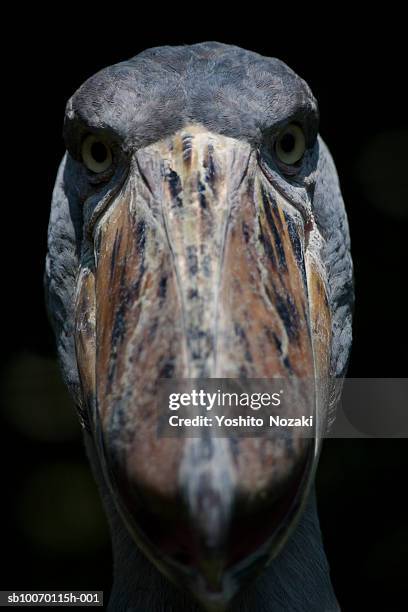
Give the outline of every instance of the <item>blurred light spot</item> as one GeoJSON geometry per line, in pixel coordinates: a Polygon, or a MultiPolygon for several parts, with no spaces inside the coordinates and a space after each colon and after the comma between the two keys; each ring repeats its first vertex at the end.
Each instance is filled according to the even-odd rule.
{"type": "Polygon", "coordinates": [[[62,381],[62,377],[56,361],[35,355],[24,354],[13,359],[2,373],[2,382],[1,387],[3,410],[3,416],[13,427],[23,434],[36,439],[47,441],[60,441],[74,438],[80,435],[80,428],[76,414],[75,407],[62,381]]]}
{"type": "Polygon", "coordinates": [[[408,216],[408,174],[407,170],[408,158],[408,130],[402,130],[389,131],[377,134],[367,143],[357,159],[356,167],[357,177],[366,198],[373,206],[381,210],[384,214],[396,217],[403,217],[408,216]]]}
{"type": "Polygon", "coordinates": [[[36,470],[24,485],[17,509],[18,521],[22,530],[32,543],[40,548],[59,553],[76,553],[106,546],[108,539],[108,531],[96,485],[93,480],[89,468],[78,464],[59,464],[36,470]]]}

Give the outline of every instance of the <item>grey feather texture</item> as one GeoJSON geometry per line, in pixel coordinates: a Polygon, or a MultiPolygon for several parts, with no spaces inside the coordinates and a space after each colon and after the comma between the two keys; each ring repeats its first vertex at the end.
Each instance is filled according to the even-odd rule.
{"type": "Polygon", "coordinates": [[[56,339],[58,355],[60,360],[65,381],[77,404],[80,402],[79,383],[73,334],[74,318],[74,302],[76,278],[79,263],[78,248],[75,233],[73,214],[69,203],[72,198],[76,203],[75,178],[72,182],[66,174],[66,156],[64,156],[59,169],[53,193],[48,238],[48,250],[46,260],[45,278],[46,302],[56,339]]]}
{"type": "MultiPolygon", "coordinates": [[[[66,129],[67,140],[83,124],[96,129],[107,129],[117,136],[130,149],[145,146],[175,131],[190,122],[200,123],[212,131],[256,143],[260,143],[264,131],[277,120],[283,121],[294,113],[312,112],[317,115],[317,104],[307,84],[280,60],[267,58],[239,48],[218,43],[203,43],[186,47],[163,47],[146,50],[132,59],[102,70],[85,82],[68,103],[66,129]]],[[[78,151],[73,147],[74,156],[78,151]]]]}
{"type": "Polygon", "coordinates": [[[317,178],[313,202],[315,219],[327,244],[324,253],[324,260],[328,270],[329,288],[329,298],[331,302],[331,310],[333,314],[333,349],[331,361],[331,372],[334,377],[344,377],[347,368],[352,338],[352,312],[354,300],[353,274],[348,223],[335,165],[328,149],[324,142],[320,138],[320,151],[317,172],[317,178]]]}

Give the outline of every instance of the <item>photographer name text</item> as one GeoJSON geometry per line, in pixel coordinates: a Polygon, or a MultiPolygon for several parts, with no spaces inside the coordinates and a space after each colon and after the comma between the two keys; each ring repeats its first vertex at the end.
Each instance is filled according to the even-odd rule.
{"type": "Polygon", "coordinates": [[[267,426],[281,428],[294,427],[313,428],[313,416],[299,416],[295,418],[283,417],[275,414],[264,417],[260,415],[254,416],[250,415],[228,416],[224,414],[209,416],[208,412],[230,408],[240,409],[245,408],[257,411],[263,408],[276,408],[281,406],[283,391],[271,393],[229,393],[218,391],[211,393],[201,390],[192,389],[187,393],[171,393],[168,397],[168,409],[173,412],[187,408],[197,408],[205,414],[182,416],[175,414],[171,414],[168,419],[169,427],[176,428],[180,427],[187,428],[208,428],[212,427],[225,428],[259,428],[267,426]]]}

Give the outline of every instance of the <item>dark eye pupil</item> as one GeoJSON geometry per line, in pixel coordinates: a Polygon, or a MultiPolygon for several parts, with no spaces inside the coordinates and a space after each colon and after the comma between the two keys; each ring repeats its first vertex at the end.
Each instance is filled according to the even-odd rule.
{"type": "Polygon", "coordinates": [[[286,153],[288,153],[292,152],[295,146],[295,137],[290,133],[285,133],[282,137],[280,141],[280,146],[282,150],[286,153]]]}
{"type": "Polygon", "coordinates": [[[103,163],[107,158],[107,149],[105,145],[101,142],[94,142],[91,147],[91,154],[94,160],[99,163],[103,163]]]}

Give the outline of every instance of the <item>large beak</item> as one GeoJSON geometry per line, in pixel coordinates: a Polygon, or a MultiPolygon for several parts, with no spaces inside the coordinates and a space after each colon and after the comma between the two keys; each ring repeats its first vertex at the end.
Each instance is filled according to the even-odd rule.
{"type": "MultiPolygon", "coordinates": [[[[304,502],[315,464],[319,433],[310,439],[293,434],[289,441],[273,435],[234,439],[207,436],[170,438],[158,436],[157,390],[160,378],[314,378],[326,375],[330,350],[330,319],[323,272],[316,254],[309,248],[302,214],[276,190],[265,176],[249,144],[191,126],[138,152],[124,185],[99,220],[94,230],[95,268],[82,271],[78,283],[76,347],[84,395],[88,399],[101,461],[123,518],[140,547],[168,575],[191,590],[207,609],[222,609],[244,583],[280,550],[304,502]]],[[[293,411],[300,410],[305,398],[300,396],[292,401],[293,411]]],[[[310,398],[318,422],[320,397],[310,398]]]]}

